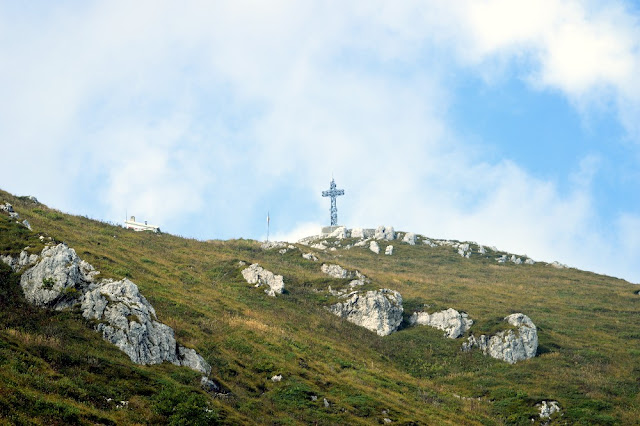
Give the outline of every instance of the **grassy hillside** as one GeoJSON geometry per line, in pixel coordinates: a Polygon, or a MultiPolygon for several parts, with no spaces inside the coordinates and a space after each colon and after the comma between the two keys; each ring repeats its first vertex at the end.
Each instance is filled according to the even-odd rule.
{"type": "Polygon", "coordinates": [[[105,423],[152,423],[379,424],[390,418],[394,424],[530,424],[540,400],[558,400],[563,410],[559,422],[573,424],[637,424],[640,418],[640,297],[634,293],[639,288],[625,281],[572,269],[556,269],[544,264],[527,265],[497,264],[492,256],[462,258],[450,247],[409,246],[396,242],[393,256],[376,255],[364,248],[323,252],[300,246],[305,252],[314,251],[320,262],[303,260],[299,251],[262,250],[258,241],[200,241],[163,234],[139,233],[79,216],[72,216],[0,191],[0,202],[6,201],[33,226],[33,233],[0,214],[0,254],[17,254],[27,245],[33,253],[42,249],[39,234],[66,243],[106,277],[132,279],[155,308],[160,320],[174,328],[179,344],[195,348],[213,367],[212,376],[230,392],[226,397],[213,397],[199,388],[199,374],[173,365],[141,366],[132,364],[126,355],[103,340],[77,312],[50,312],[25,305],[19,287],[19,277],[0,265],[0,422],[32,424],[105,423]],[[540,345],[536,359],[510,365],[475,352],[461,353],[461,340],[444,339],[441,331],[426,327],[405,328],[385,338],[335,317],[323,308],[333,300],[324,290],[337,283],[319,271],[322,260],[359,270],[372,279],[371,288],[391,288],[403,294],[406,316],[428,304],[430,310],[450,307],[467,312],[474,319],[473,334],[495,330],[501,318],[516,311],[525,313],[537,324],[540,345]],[[246,283],[239,272],[238,261],[255,262],[284,277],[287,293],[274,299],[246,283]],[[282,382],[272,382],[269,377],[282,373],[282,382]]]}

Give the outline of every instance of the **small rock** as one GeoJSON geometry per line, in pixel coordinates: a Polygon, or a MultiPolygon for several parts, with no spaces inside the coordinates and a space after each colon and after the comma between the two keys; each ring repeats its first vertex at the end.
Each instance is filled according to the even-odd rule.
{"type": "Polygon", "coordinates": [[[22,224],[31,231],[32,229],[30,224],[27,219],[23,220],[22,224]]]}
{"type": "Polygon", "coordinates": [[[314,395],[313,395],[310,397],[312,402],[313,400],[314,402],[318,400],[318,396],[314,395]]]}
{"type": "Polygon", "coordinates": [[[392,255],[393,253],[394,248],[393,245],[388,245],[385,249],[385,255],[392,255]]]}
{"type": "Polygon", "coordinates": [[[355,274],[336,264],[323,264],[321,267],[321,271],[326,274],[333,278],[341,279],[352,278],[355,274]]]}
{"type": "Polygon", "coordinates": [[[535,263],[535,261],[530,258],[527,258],[524,263],[530,265],[536,264],[535,263]]]}
{"type": "Polygon", "coordinates": [[[375,241],[371,241],[369,247],[370,250],[376,254],[379,254],[380,252],[380,248],[377,242],[375,241]]]}
{"type": "Polygon", "coordinates": [[[269,288],[265,292],[270,296],[274,297],[278,294],[282,294],[285,288],[282,275],[276,275],[269,271],[263,268],[259,264],[255,263],[242,270],[242,275],[249,284],[255,284],[256,288],[266,284],[269,288]]]}
{"type": "Polygon", "coordinates": [[[484,246],[480,245],[478,248],[478,253],[481,254],[486,254],[486,248],[485,250],[484,246]]]}
{"type": "Polygon", "coordinates": [[[344,239],[349,237],[349,233],[346,227],[342,226],[336,229],[326,237],[331,238],[344,239]]]}
{"type": "Polygon", "coordinates": [[[278,375],[276,375],[272,376],[270,380],[273,382],[280,382],[282,380],[283,376],[280,374],[278,375]]]}
{"type": "Polygon", "coordinates": [[[325,399],[324,397],[323,402],[325,408],[329,408],[330,406],[330,404],[326,398],[325,399]]]}
{"type": "Polygon", "coordinates": [[[543,401],[536,405],[540,411],[539,416],[542,419],[548,419],[555,413],[559,413],[561,410],[558,401],[543,401]]]}
{"type": "Polygon", "coordinates": [[[383,418],[383,422],[386,424],[392,423],[392,420],[388,418],[383,418]]]}
{"type": "Polygon", "coordinates": [[[202,376],[201,379],[200,384],[202,389],[209,393],[216,394],[214,393],[219,393],[221,389],[219,385],[214,381],[205,376],[202,376]]]}
{"type": "Polygon", "coordinates": [[[312,253],[304,253],[306,254],[302,254],[302,257],[307,260],[314,261],[318,261],[318,258],[312,253]]]}

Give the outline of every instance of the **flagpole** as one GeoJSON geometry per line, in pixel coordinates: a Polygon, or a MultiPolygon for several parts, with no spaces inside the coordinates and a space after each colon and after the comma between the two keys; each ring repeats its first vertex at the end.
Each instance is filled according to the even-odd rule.
{"type": "Polygon", "coordinates": [[[269,240],[269,234],[270,222],[270,218],[269,213],[268,211],[267,220],[267,243],[269,240]]]}

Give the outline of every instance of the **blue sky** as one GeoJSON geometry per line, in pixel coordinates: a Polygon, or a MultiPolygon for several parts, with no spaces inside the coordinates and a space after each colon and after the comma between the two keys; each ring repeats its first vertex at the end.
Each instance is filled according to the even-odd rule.
{"type": "Polygon", "coordinates": [[[33,195],[59,210],[114,222],[122,221],[126,213],[159,225],[166,232],[202,239],[266,238],[266,212],[271,214],[271,236],[291,240],[315,233],[329,221],[329,201],[319,195],[333,177],[347,195],[338,199],[339,222],[350,227],[373,227],[384,224],[434,237],[476,241],[544,261],[552,261],[640,282],[640,199],[637,189],[640,183],[640,13],[637,3],[622,1],[578,1],[462,0],[458,2],[435,1],[297,2],[190,1],[92,2],[0,2],[0,120],[2,188],[18,195],[33,195]]]}

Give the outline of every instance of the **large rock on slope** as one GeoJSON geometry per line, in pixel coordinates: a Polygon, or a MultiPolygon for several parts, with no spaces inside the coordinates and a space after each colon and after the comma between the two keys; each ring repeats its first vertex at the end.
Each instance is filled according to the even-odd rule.
{"type": "Polygon", "coordinates": [[[242,270],[242,275],[249,284],[255,284],[256,288],[266,284],[269,288],[265,290],[268,295],[274,297],[278,294],[282,294],[284,290],[284,283],[282,275],[276,275],[269,271],[263,268],[259,264],[255,263],[242,270]]]}
{"type": "MultiPolygon", "coordinates": [[[[211,368],[203,358],[194,350],[180,346],[176,343],[173,329],[157,321],[155,311],[146,299],[140,294],[137,286],[127,279],[119,281],[103,280],[97,283],[95,278],[98,273],[92,266],[78,257],[75,251],[63,244],[44,248],[37,263],[22,274],[21,285],[26,299],[33,304],[58,310],[80,305],[83,317],[96,321],[96,329],[102,333],[104,339],[114,344],[129,356],[133,362],[141,364],[155,364],[167,361],[177,365],[187,366],[204,374],[209,375],[211,368]]],[[[28,258],[25,251],[20,258],[28,258]]]]}
{"type": "Polygon", "coordinates": [[[79,258],[74,250],[63,244],[45,247],[41,253],[40,259],[35,265],[24,272],[21,277],[21,285],[24,295],[28,302],[41,307],[47,307],[59,310],[73,306],[83,294],[85,289],[91,284],[98,273],[91,265],[79,258]]]}
{"type": "Polygon", "coordinates": [[[402,241],[410,245],[415,245],[416,243],[416,234],[411,232],[407,232],[404,236],[402,241]]]}
{"type": "Polygon", "coordinates": [[[386,336],[397,330],[402,321],[403,308],[402,303],[402,296],[396,291],[388,289],[381,289],[376,291],[369,291],[363,294],[357,291],[345,296],[346,300],[331,306],[327,308],[336,315],[376,333],[381,336],[386,336]]]}
{"type": "Polygon", "coordinates": [[[416,312],[409,318],[409,322],[412,326],[416,324],[430,326],[445,331],[445,336],[452,339],[460,337],[472,326],[473,322],[466,313],[450,308],[449,309],[431,314],[424,312],[416,312]]]}
{"type": "Polygon", "coordinates": [[[468,351],[475,347],[480,348],[484,354],[504,361],[512,364],[519,361],[529,359],[536,356],[538,344],[537,329],[529,317],[521,313],[515,313],[504,318],[511,326],[516,327],[516,330],[510,329],[501,331],[490,337],[482,335],[477,340],[474,336],[470,336],[467,343],[464,343],[462,347],[463,351],[468,351]]]}
{"type": "Polygon", "coordinates": [[[157,364],[167,361],[176,365],[187,366],[204,374],[209,374],[211,368],[195,351],[178,345],[175,339],[174,330],[170,327],[157,321],[155,310],[140,292],[137,286],[127,278],[119,281],[106,281],[86,293],[81,304],[82,311],[85,318],[99,321],[96,327],[102,334],[104,339],[112,343],[128,355],[133,362],[146,365],[157,364]]]}
{"type": "Polygon", "coordinates": [[[380,226],[375,230],[374,239],[379,240],[393,240],[395,237],[395,232],[393,227],[381,226],[380,226]]]}

